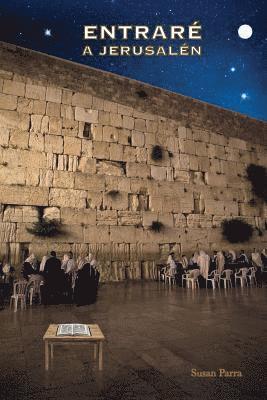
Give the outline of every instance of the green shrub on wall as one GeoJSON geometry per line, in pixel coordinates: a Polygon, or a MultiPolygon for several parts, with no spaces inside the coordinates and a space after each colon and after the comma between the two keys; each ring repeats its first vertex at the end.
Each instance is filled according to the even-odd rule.
{"type": "Polygon", "coordinates": [[[159,221],[152,221],[151,226],[150,224],[150,229],[155,232],[159,232],[162,231],[163,227],[164,227],[163,223],[162,223],[159,221]]]}
{"type": "Polygon", "coordinates": [[[250,164],[247,168],[247,176],[250,182],[251,182],[252,188],[253,193],[259,198],[265,200],[263,201],[267,202],[267,169],[264,167],[253,164],[250,164]]]}
{"type": "Polygon", "coordinates": [[[33,224],[32,228],[27,228],[27,231],[32,234],[36,236],[43,237],[52,237],[56,236],[61,233],[60,230],[60,224],[58,221],[54,220],[49,220],[41,218],[39,218],[38,222],[33,223],[33,224]]]}
{"type": "Polygon", "coordinates": [[[249,241],[253,233],[253,227],[249,224],[243,220],[239,218],[235,219],[225,220],[222,223],[222,231],[224,238],[230,242],[231,243],[241,243],[249,241]]]}

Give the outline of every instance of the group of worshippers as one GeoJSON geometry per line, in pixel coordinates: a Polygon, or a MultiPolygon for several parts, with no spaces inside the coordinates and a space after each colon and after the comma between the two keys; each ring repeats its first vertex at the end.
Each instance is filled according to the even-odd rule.
{"type": "Polygon", "coordinates": [[[41,286],[41,296],[43,304],[49,304],[70,303],[74,301],[78,306],[91,304],[96,301],[100,275],[97,266],[97,262],[95,258],[91,253],[81,256],[75,261],[72,252],[66,253],[61,261],[57,256],[55,251],[51,251],[51,253],[43,257],[40,264],[33,253],[25,260],[21,271],[24,278],[30,283],[35,281],[39,281],[41,286]]]}
{"type": "Polygon", "coordinates": [[[174,251],[170,253],[167,260],[167,268],[165,269],[165,273],[170,276],[175,278],[178,284],[182,287],[182,275],[187,271],[195,269],[199,269],[200,275],[200,282],[206,280],[211,272],[215,270],[221,275],[225,269],[234,269],[237,273],[239,269],[247,267],[256,267],[256,278],[259,283],[262,282],[264,273],[267,278],[267,250],[263,249],[261,252],[256,249],[254,249],[249,258],[243,249],[238,253],[238,256],[234,250],[224,251],[214,251],[212,256],[210,256],[203,250],[194,253],[189,260],[184,253],[177,261],[174,251]]]}

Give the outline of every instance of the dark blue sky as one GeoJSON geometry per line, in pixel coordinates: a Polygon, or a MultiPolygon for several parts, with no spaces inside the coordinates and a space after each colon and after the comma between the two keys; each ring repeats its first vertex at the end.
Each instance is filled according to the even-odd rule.
{"type": "MultiPolygon", "coordinates": [[[[267,120],[267,2],[263,0],[224,0],[220,1],[202,0],[181,1],[177,0],[99,0],[93,1],[81,0],[0,0],[0,40],[6,41],[113,72],[152,84],[176,92],[230,109],[260,119],[267,120]],[[83,25],[110,25],[115,24],[150,25],[167,25],[189,24],[197,20],[201,22],[203,29],[203,38],[201,42],[203,49],[203,57],[81,57],[84,44],[83,37],[83,25]],[[240,38],[237,33],[238,27],[243,24],[249,24],[253,29],[252,38],[245,40],[240,38]],[[45,36],[45,29],[51,30],[51,36],[45,36]]],[[[176,44],[168,42],[164,45],[176,44]]],[[[152,44],[149,40],[146,44],[152,44]]]]}

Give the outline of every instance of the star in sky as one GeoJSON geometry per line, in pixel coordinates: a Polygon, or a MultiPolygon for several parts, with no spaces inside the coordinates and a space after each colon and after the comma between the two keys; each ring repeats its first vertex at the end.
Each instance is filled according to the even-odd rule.
{"type": "Polygon", "coordinates": [[[44,35],[47,37],[51,37],[52,36],[51,29],[46,28],[44,31],[44,35]]]}
{"type": "Polygon", "coordinates": [[[236,68],[235,67],[231,67],[230,70],[231,72],[235,72],[236,70],[236,68]]]}
{"type": "Polygon", "coordinates": [[[244,92],[241,94],[241,99],[243,100],[247,100],[248,98],[248,94],[244,92]]]}

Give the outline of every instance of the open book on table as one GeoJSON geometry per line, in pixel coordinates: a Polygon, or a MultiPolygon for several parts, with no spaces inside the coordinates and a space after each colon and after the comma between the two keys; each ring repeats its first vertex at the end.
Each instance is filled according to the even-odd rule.
{"type": "Polygon", "coordinates": [[[57,335],[58,336],[73,336],[78,335],[91,336],[90,330],[86,324],[61,324],[58,326],[57,335]]]}

